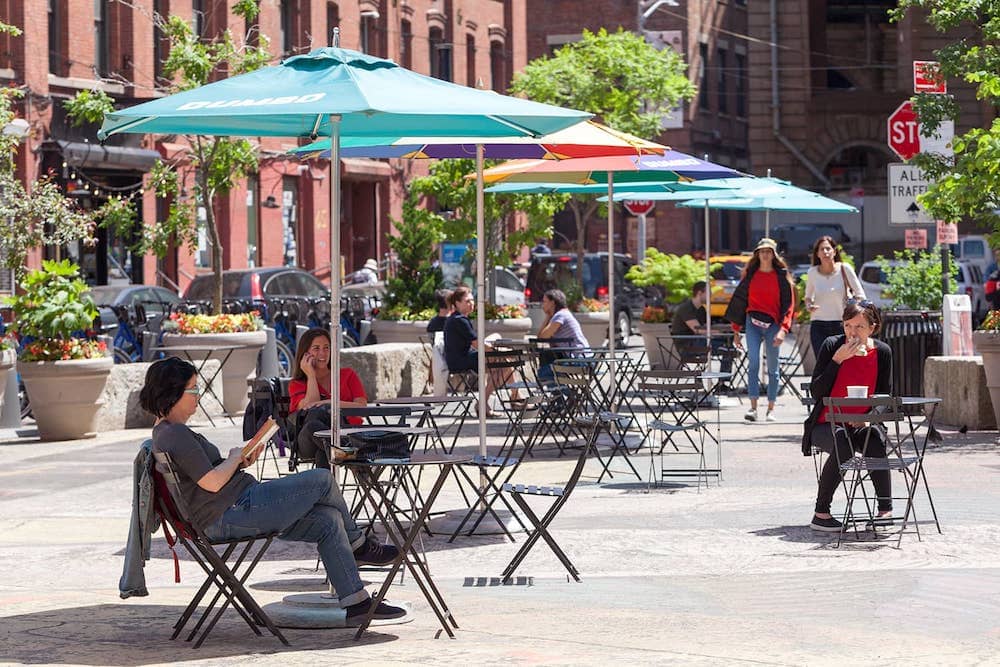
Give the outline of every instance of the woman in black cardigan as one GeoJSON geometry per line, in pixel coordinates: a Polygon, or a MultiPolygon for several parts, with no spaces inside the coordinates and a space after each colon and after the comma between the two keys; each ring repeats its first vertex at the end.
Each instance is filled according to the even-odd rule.
{"type": "MultiPolygon", "coordinates": [[[[832,497],[841,479],[840,462],[849,460],[855,452],[863,449],[866,457],[885,458],[884,432],[877,426],[867,426],[861,417],[857,423],[838,426],[835,433],[826,422],[827,407],[822,403],[825,397],[845,398],[849,385],[864,385],[868,387],[868,395],[892,393],[892,355],[889,346],[873,337],[880,329],[881,321],[879,311],[870,301],[852,301],[847,302],[842,316],[845,335],[827,338],[819,350],[810,388],[815,403],[805,425],[801,451],[808,457],[815,446],[829,454],[820,476],[814,516],[809,527],[818,531],[839,532],[844,526],[829,513],[832,497]]],[[[879,517],[889,517],[892,509],[891,482],[888,470],[870,472],[876,491],[879,517]]],[[[875,521],[876,528],[891,521],[887,519],[882,522],[875,521]]]]}

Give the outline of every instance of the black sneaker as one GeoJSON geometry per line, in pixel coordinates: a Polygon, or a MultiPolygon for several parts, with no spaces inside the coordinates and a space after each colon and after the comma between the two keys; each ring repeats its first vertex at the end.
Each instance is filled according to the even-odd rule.
{"type": "MultiPolygon", "coordinates": [[[[346,612],[345,627],[359,627],[367,615],[373,602],[370,597],[362,602],[347,607],[346,612]]],[[[381,621],[387,621],[401,619],[407,616],[407,612],[404,608],[391,605],[383,601],[376,608],[372,618],[372,622],[381,621]]]]}
{"type": "Polygon", "coordinates": [[[393,545],[386,545],[371,537],[368,537],[363,545],[355,549],[353,553],[358,566],[369,565],[388,565],[393,563],[399,555],[398,549],[393,545]]]}
{"type": "Polygon", "coordinates": [[[825,518],[819,518],[814,515],[811,522],[810,527],[812,530],[824,532],[840,532],[843,528],[843,524],[833,517],[825,518]]]}

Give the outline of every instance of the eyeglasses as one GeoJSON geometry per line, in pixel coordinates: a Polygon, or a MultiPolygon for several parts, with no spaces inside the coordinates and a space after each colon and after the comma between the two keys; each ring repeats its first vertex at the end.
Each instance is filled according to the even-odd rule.
{"type": "Polygon", "coordinates": [[[199,387],[195,387],[193,388],[188,388],[184,390],[183,389],[184,393],[191,394],[199,398],[202,393],[199,387]]]}
{"type": "Polygon", "coordinates": [[[846,305],[856,305],[863,308],[874,308],[875,304],[868,300],[863,300],[851,298],[846,301],[846,305]]]}

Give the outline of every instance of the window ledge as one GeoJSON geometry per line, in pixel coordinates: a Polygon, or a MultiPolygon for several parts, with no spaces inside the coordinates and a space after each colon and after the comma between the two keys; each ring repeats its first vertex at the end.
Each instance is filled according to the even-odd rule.
{"type": "Polygon", "coordinates": [[[15,70],[11,68],[0,68],[0,79],[13,80],[17,79],[17,75],[15,70]]]}
{"type": "Polygon", "coordinates": [[[121,84],[104,82],[96,80],[73,77],[60,77],[50,73],[48,76],[48,83],[50,87],[70,88],[80,90],[92,90],[97,89],[109,94],[123,95],[125,91],[125,87],[121,84]]]}

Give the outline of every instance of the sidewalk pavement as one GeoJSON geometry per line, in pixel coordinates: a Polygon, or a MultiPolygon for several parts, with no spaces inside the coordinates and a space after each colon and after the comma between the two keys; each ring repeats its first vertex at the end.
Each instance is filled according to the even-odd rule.
{"type": "MultiPolygon", "coordinates": [[[[498,536],[421,539],[435,578],[461,627],[455,640],[437,637],[440,627],[409,576],[390,590],[390,600],[413,603],[416,619],[410,624],[381,627],[356,643],[351,630],[289,630],[290,649],[268,636],[256,637],[233,614],[227,614],[200,650],[169,639],[172,623],[203,579],[193,561],[181,559],[182,584],[175,584],[169,550],[159,532],[145,573],[151,596],[120,601],[116,589],[129,519],[131,461],[146,431],[119,431],[81,442],[41,443],[0,430],[0,664],[144,665],[174,663],[298,665],[330,661],[373,664],[590,665],[627,664],[983,664],[1000,662],[1000,472],[997,433],[950,433],[928,450],[927,471],[944,534],[923,523],[923,542],[907,534],[899,550],[894,541],[835,544],[835,538],[807,529],[816,487],[812,460],[801,455],[799,445],[804,410],[791,398],[780,399],[777,423],[744,424],[742,405],[723,407],[724,478],[707,489],[679,483],[652,489],[622,474],[597,486],[598,463],[589,463],[584,480],[553,526],[553,534],[581,571],[582,583],[573,583],[543,543],[536,547],[517,574],[524,577],[517,585],[502,586],[496,578],[517,547],[498,536]]],[[[263,604],[292,593],[324,589],[311,546],[276,542],[251,579],[254,596],[263,604]]],[[[574,458],[540,454],[518,471],[525,482],[564,482],[574,458]]],[[[222,451],[241,442],[238,427],[200,428],[222,451]]],[[[443,490],[437,509],[462,506],[454,485],[443,490]]],[[[460,446],[471,452],[476,440],[463,436],[460,446]]],[[[372,582],[382,581],[378,570],[362,572],[372,582]]],[[[930,518],[925,501],[916,506],[922,519],[930,518]]]]}

